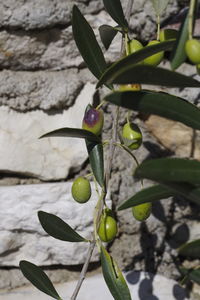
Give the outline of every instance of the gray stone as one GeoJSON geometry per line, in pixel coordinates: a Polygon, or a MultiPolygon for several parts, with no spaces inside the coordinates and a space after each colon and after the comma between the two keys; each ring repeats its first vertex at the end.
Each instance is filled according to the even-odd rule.
{"type": "MultiPolygon", "coordinates": [[[[183,299],[187,300],[187,293],[176,281],[172,280],[160,275],[156,275],[149,273],[132,271],[128,273],[124,274],[127,280],[129,289],[130,289],[132,299],[139,300],[151,299],[168,300],[172,300],[183,299]]],[[[98,274],[92,277],[86,278],[81,288],[77,297],[77,300],[90,300],[94,299],[99,300],[105,299],[108,300],[112,300],[113,298],[108,289],[103,278],[102,274],[98,274]]],[[[26,287],[14,290],[8,293],[4,292],[0,292],[0,300],[11,300],[14,298],[17,300],[23,300],[28,298],[31,300],[39,299],[44,300],[50,299],[48,295],[43,294],[32,287],[26,287]]],[[[59,294],[64,298],[70,299],[75,288],[77,281],[72,281],[65,284],[56,285],[56,288],[59,294]]]]}
{"type": "MultiPolygon", "coordinates": [[[[55,239],[47,234],[43,229],[40,224],[36,213],[40,210],[55,214],[60,217],[81,235],[88,239],[92,238],[93,222],[93,210],[96,204],[97,198],[94,186],[92,184],[92,197],[88,202],[83,205],[77,203],[72,199],[71,192],[71,188],[72,182],[66,182],[64,183],[59,183],[12,186],[8,187],[0,187],[1,198],[0,205],[0,217],[1,221],[0,230],[0,237],[1,241],[0,250],[0,266],[18,266],[20,260],[28,260],[38,265],[55,265],[59,264],[66,265],[75,265],[83,263],[85,259],[88,247],[88,243],[74,243],[66,242],[55,239]]],[[[98,256],[96,250],[91,261],[98,261],[98,256]]]]}
{"type": "Polygon", "coordinates": [[[82,119],[84,114],[85,108],[89,102],[92,102],[92,98],[94,91],[94,85],[88,83],[84,88],[76,100],[76,105],[67,110],[64,110],[57,113],[46,113],[40,110],[34,110],[25,114],[12,110],[5,106],[1,106],[0,111],[0,138],[1,142],[0,153],[0,172],[13,173],[11,172],[37,177],[43,180],[57,180],[66,178],[71,170],[79,169],[88,156],[87,153],[84,140],[59,137],[47,138],[40,140],[38,139],[41,135],[53,130],[63,127],[68,127],[81,128],[82,119]]]}
{"type": "MultiPolygon", "coordinates": [[[[9,71],[5,70],[0,72],[0,105],[5,105],[16,110],[21,111],[26,111],[38,108],[45,110],[56,109],[60,109],[67,108],[73,105],[83,86],[81,79],[79,77],[76,69],[72,69],[67,71],[53,72],[45,72],[41,71],[35,72],[19,72],[9,71]]],[[[91,99],[91,95],[89,95],[87,99],[91,99]]]]}

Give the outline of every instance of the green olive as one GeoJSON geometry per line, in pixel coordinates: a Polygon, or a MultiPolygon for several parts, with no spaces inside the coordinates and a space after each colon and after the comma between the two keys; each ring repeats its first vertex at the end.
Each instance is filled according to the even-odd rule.
{"type": "Polygon", "coordinates": [[[127,122],[123,127],[122,132],[122,138],[124,143],[129,149],[134,150],[138,149],[141,145],[142,141],[142,134],[140,129],[136,124],[127,122]]]}
{"type": "Polygon", "coordinates": [[[85,113],[84,118],[82,124],[82,128],[91,132],[97,135],[101,134],[103,126],[104,121],[104,117],[103,112],[102,110],[98,110],[94,108],[89,108],[85,113]]]}
{"type": "Polygon", "coordinates": [[[91,195],[91,188],[89,180],[86,178],[81,176],[74,180],[71,191],[73,196],[74,200],[80,203],[84,203],[88,201],[90,199],[91,195]]]}
{"type": "Polygon", "coordinates": [[[141,85],[139,84],[129,84],[125,85],[120,85],[119,90],[120,91],[140,91],[141,89],[141,85]]]}
{"type": "Polygon", "coordinates": [[[178,35],[178,31],[174,29],[164,29],[166,30],[161,30],[160,33],[159,37],[161,42],[167,41],[172,39],[176,39],[178,35]]]}
{"type": "Polygon", "coordinates": [[[111,210],[107,209],[105,209],[102,214],[100,221],[99,229],[98,230],[98,234],[100,238],[103,242],[109,242],[113,240],[117,234],[118,229],[117,227],[117,223],[115,219],[113,218],[111,210]]]}
{"type": "MultiPolygon", "coordinates": [[[[162,51],[160,52],[159,52],[144,59],[144,64],[155,66],[157,66],[162,60],[164,56],[164,52],[162,51]]],[[[156,40],[152,40],[154,41],[150,41],[147,45],[146,47],[151,46],[157,44],[161,43],[160,42],[156,40]]]]}
{"type": "Polygon", "coordinates": [[[185,45],[185,50],[188,57],[191,62],[195,64],[200,64],[200,42],[196,39],[190,39],[189,41],[188,39],[185,45]]]}
{"type": "Polygon", "coordinates": [[[149,203],[145,203],[132,207],[132,212],[135,219],[139,221],[144,221],[150,216],[152,208],[152,203],[148,202],[149,203]]]}
{"type": "Polygon", "coordinates": [[[143,46],[138,40],[134,39],[130,41],[129,40],[128,46],[129,54],[135,53],[137,51],[142,49],[143,47],[143,46]]]}

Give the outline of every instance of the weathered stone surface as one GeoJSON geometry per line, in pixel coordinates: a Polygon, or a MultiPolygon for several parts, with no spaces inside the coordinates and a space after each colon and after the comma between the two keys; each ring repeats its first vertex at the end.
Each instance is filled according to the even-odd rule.
{"type": "MultiPolygon", "coordinates": [[[[189,299],[187,296],[187,292],[175,281],[160,275],[155,275],[150,273],[138,272],[133,271],[123,275],[126,277],[131,294],[132,299],[139,300],[151,299],[154,300],[179,300],[183,299],[185,300],[189,299]]],[[[109,291],[101,273],[96,275],[85,279],[83,284],[77,297],[78,300],[89,300],[93,299],[100,300],[104,299],[108,300],[112,300],[113,298],[109,291]]],[[[1,292],[0,297],[1,300],[12,300],[14,296],[15,300],[24,300],[28,298],[31,300],[39,299],[44,300],[50,299],[47,295],[43,294],[32,287],[23,287],[25,288],[16,289],[9,293],[1,292]]],[[[56,285],[56,289],[61,296],[70,298],[75,288],[77,281],[73,281],[66,284],[56,285]]]]}
{"type": "Polygon", "coordinates": [[[32,1],[18,0],[8,0],[10,1],[0,3],[0,27],[19,28],[24,28],[27,30],[39,28],[50,27],[58,25],[68,25],[71,20],[71,14],[72,8],[74,4],[78,4],[79,8],[84,12],[90,13],[99,12],[100,9],[102,9],[103,4],[100,0],[89,1],[85,1],[79,0],[75,1],[67,0],[69,1],[57,0],[40,0],[36,2],[32,1]]]}
{"type": "Polygon", "coordinates": [[[85,146],[84,140],[78,139],[62,138],[48,138],[42,140],[38,140],[38,137],[47,132],[63,127],[73,127],[80,128],[86,105],[91,102],[94,91],[94,85],[88,83],[84,88],[76,100],[76,105],[67,110],[64,110],[59,113],[50,113],[50,114],[37,110],[23,114],[3,106],[0,109],[0,167],[1,172],[15,172],[23,174],[29,174],[44,180],[56,180],[66,178],[71,168],[75,168],[80,167],[87,157],[87,152],[85,146]]]}
{"type": "MultiPolygon", "coordinates": [[[[38,108],[45,110],[67,108],[72,105],[83,87],[83,84],[76,69],[71,69],[67,71],[53,72],[45,72],[41,71],[37,72],[25,72],[1,71],[0,74],[0,105],[5,105],[19,111],[26,111],[38,108]]],[[[90,100],[94,89],[89,92],[90,86],[86,87],[85,93],[89,93],[88,99],[90,100]]],[[[84,101],[83,99],[78,101],[84,101]]]]}
{"type": "MultiPolygon", "coordinates": [[[[91,238],[93,223],[93,210],[96,204],[97,197],[93,184],[92,187],[92,197],[88,202],[83,205],[78,204],[72,199],[71,192],[71,182],[57,183],[34,185],[24,185],[5,187],[0,187],[1,200],[0,203],[0,217],[1,221],[0,228],[0,266],[18,266],[21,259],[29,260],[39,265],[52,265],[56,264],[69,265],[74,265],[83,263],[85,258],[88,247],[88,243],[73,243],[57,240],[49,236],[43,229],[40,224],[36,213],[40,210],[55,214],[61,218],[80,234],[87,238],[91,238]]],[[[98,261],[98,256],[96,252],[91,261],[98,261]]]]}
{"type": "Polygon", "coordinates": [[[175,153],[178,157],[190,157],[192,152],[194,158],[200,160],[200,137],[198,132],[194,135],[193,129],[190,128],[181,123],[155,116],[151,115],[145,123],[150,131],[157,139],[160,143],[168,149],[175,153]]]}

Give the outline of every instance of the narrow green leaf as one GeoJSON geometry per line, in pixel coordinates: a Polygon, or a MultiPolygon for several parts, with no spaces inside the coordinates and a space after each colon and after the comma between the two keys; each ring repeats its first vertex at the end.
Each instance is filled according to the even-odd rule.
{"type": "Polygon", "coordinates": [[[123,276],[121,271],[114,260],[113,259],[108,253],[104,247],[102,245],[101,249],[101,253],[100,255],[103,275],[107,285],[112,295],[115,300],[131,300],[131,296],[126,282],[123,276]]]}
{"type": "Polygon", "coordinates": [[[87,242],[87,240],[85,239],[77,233],[66,223],[61,219],[53,214],[47,213],[43,211],[39,211],[38,213],[38,217],[41,224],[44,230],[51,236],[55,238],[63,241],[76,242],[87,242]]]}
{"type": "Polygon", "coordinates": [[[196,259],[200,259],[200,239],[196,240],[195,240],[191,242],[185,244],[181,246],[178,250],[179,255],[188,257],[196,259]]]}
{"type": "Polygon", "coordinates": [[[188,30],[189,12],[188,12],[181,26],[176,42],[172,51],[170,59],[172,71],[178,68],[186,59],[185,46],[185,44],[188,39],[189,35],[188,30]]]}
{"type": "Polygon", "coordinates": [[[179,73],[161,68],[147,65],[136,65],[130,66],[122,69],[117,73],[113,74],[113,76],[105,83],[110,84],[131,84],[136,83],[153,85],[157,85],[175,87],[200,87],[200,82],[188,76],[183,75],[179,73]]]}
{"type": "Polygon", "coordinates": [[[181,122],[186,125],[195,129],[200,130],[200,110],[194,105],[181,98],[165,93],[159,92],[155,92],[144,90],[140,91],[132,91],[116,92],[109,94],[105,97],[105,100],[119,106],[136,111],[151,114],[157,115],[173,120],[181,122]]]}
{"type": "Polygon", "coordinates": [[[181,273],[185,276],[187,276],[187,278],[197,283],[198,284],[200,284],[200,268],[194,269],[189,269],[181,267],[182,268],[179,268],[181,273]]]}
{"type": "Polygon", "coordinates": [[[101,141],[99,137],[91,132],[83,129],[74,128],[70,128],[64,127],[66,128],[61,128],[47,133],[41,136],[40,138],[51,137],[67,137],[78,138],[89,139],[87,140],[99,142],[101,141]]]}
{"type": "Polygon", "coordinates": [[[118,31],[113,27],[108,25],[103,25],[99,27],[99,31],[101,39],[102,42],[106,50],[108,49],[111,43],[116,35],[118,31]]]}
{"type": "Polygon", "coordinates": [[[96,180],[102,188],[104,185],[104,161],[103,148],[102,143],[91,142],[87,140],[86,141],[86,146],[88,151],[90,164],[94,175],[96,180]]]}
{"type": "Polygon", "coordinates": [[[169,0],[151,0],[155,11],[156,13],[156,15],[160,16],[164,11],[166,8],[169,2],[169,0]]]}
{"type": "Polygon", "coordinates": [[[19,265],[22,272],[25,277],[38,289],[44,293],[56,299],[61,300],[61,298],[58,294],[49,278],[48,277],[43,271],[41,268],[30,262],[23,260],[21,260],[19,265]]]}
{"type": "Polygon", "coordinates": [[[159,183],[172,190],[173,192],[174,190],[174,194],[182,196],[192,202],[198,205],[200,205],[200,187],[194,185],[190,183],[182,182],[184,183],[178,182],[164,182],[158,181],[159,183]]]}
{"type": "Polygon", "coordinates": [[[123,210],[141,204],[149,202],[153,202],[158,200],[170,197],[176,194],[169,189],[161,185],[156,185],[144,189],[138,192],[120,205],[118,208],[118,210],[123,210]]]}
{"type": "Polygon", "coordinates": [[[106,68],[106,62],[102,51],[97,41],[94,33],[91,27],[86,20],[76,5],[75,4],[73,8],[72,21],[72,26],[74,38],[77,46],[86,64],[91,72],[99,79],[102,74],[106,68]]]}
{"type": "Polygon", "coordinates": [[[147,160],[143,162],[140,166],[136,168],[135,176],[139,178],[145,178],[153,180],[160,182],[177,182],[196,183],[196,184],[200,183],[200,162],[196,160],[183,159],[179,158],[158,158],[160,159],[147,160]]]}
{"type": "Polygon", "coordinates": [[[103,0],[104,6],[105,8],[108,13],[116,23],[125,29],[129,28],[128,27],[128,24],[125,18],[121,4],[120,0],[103,0]]]}
{"type": "Polygon", "coordinates": [[[175,43],[175,41],[165,41],[167,42],[162,42],[158,44],[146,47],[121,59],[115,63],[110,66],[110,67],[106,69],[97,85],[97,87],[99,87],[106,82],[110,81],[123,71],[123,69],[129,68],[134,66],[139,62],[152,55],[161,51],[171,50],[175,43]]]}

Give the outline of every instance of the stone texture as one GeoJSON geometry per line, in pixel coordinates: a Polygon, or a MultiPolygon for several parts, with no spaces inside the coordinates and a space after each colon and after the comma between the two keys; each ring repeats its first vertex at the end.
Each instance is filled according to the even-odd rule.
{"type": "Polygon", "coordinates": [[[49,114],[39,110],[35,110],[24,114],[15,111],[5,106],[0,107],[0,139],[1,143],[0,152],[0,171],[3,172],[17,173],[30,175],[45,180],[56,180],[66,178],[70,170],[80,167],[87,157],[87,152],[85,147],[84,140],[67,138],[48,138],[42,140],[38,140],[38,137],[47,132],[63,127],[73,127],[80,128],[86,105],[91,102],[94,91],[94,85],[88,83],[84,88],[76,100],[76,105],[67,110],[64,110],[57,113],[53,112],[49,114]]]}
{"type": "Polygon", "coordinates": [[[200,137],[198,131],[196,133],[194,137],[194,131],[190,128],[181,123],[170,120],[165,119],[158,116],[151,115],[145,123],[150,131],[157,139],[162,145],[171,151],[176,155],[180,157],[190,157],[193,152],[193,158],[200,160],[200,137]],[[194,141],[194,145],[193,144],[194,141]],[[194,146],[194,150],[193,149],[194,146]]]}
{"type": "MultiPolygon", "coordinates": [[[[20,260],[28,260],[38,265],[76,265],[84,262],[88,247],[88,243],[76,243],[64,242],[53,238],[44,231],[40,224],[36,213],[40,210],[55,214],[61,218],[80,234],[87,238],[91,238],[93,223],[93,210],[96,204],[97,196],[93,185],[93,190],[92,197],[88,202],[83,205],[78,204],[72,199],[71,192],[71,182],[57,183],[13,186],[7,187],[0,187],[1,200],[0,203],[0,217],[1,221],[0,230],[0,238],[1,242],[0,249],[0,266],[18,266],[20,260]]],[[[98,261],[98,256],[96,251],[91,261],[98,261]]]]}
{"type": "Polygon", "coordinates": [[[103,3],[98,0],[91,1],[79,0],[75,1],[67,0],[69,1],[59,0],[40,0],[36,2],[32,1],[18,0],[10,0],[5,3],[4,2],[0,3],[0,12],[1,10],[0,19],[0,26],[8,28],[23,28],[27,30],[34,29],[39,29],[47,27],[51,27],[61,25],[68,25],[71,20],[71,13],[73,5],[77,4],[84,14],[86,12],[89,14],[93,12],[98,13],[103,6],[103,3]]]}
{"type": "MultiPolygon", "coordinates": [[[[150,273],[138,272],[133,271],[126,274],[124,274],[127,280],[129,289],[130,289],[132,299],[139,300],[151,299],[152,300],[185,300],[189,299],[187,296],[187,292],[175,281],[160,275],[155,275],[150,273]]],[[[113,298],[109,291],[101,274],[98,274],[92,277],[86,278],[83,284],[77,297],[77,300],[89,300],[94,299],[99,300],[104,299],[108,300],[112,300],[113,298]]],[[[27,297],[31,300],[39,299],[42,300],[46,300],[50,297],[31,287],[25,287],[20,289],[17,289],[9,293],[0,292],[0,300],[11,300],[14,298],[17,300],[22,300],[27,299],[27,297]]],[[[70,298],[74,290],[76,284],[76,280],[72,282],[68,282],[65,284],[55,285],[58,292],[62,297],[66,298],[66,297],[70,298]]]]}
{"type": "MultiPolygon", "coordinates": [[[[14,72],[5,70],[5,71],[0,72],[0,105],[5,105],[19,111],[26,111],[34,109],[50,110],[51,109],[63,109],[73,105],[83,86],[82,80],[80,78],[76,69],[71,69],[67,71],[57,72],[45,72],[41,71],[37,72],[14,72]]],[[[88,85],[80,99],[84,98],[84,100],[77,100],[86,103],[88,102],[84,95],[88,93],[88,101],[90,101],[94,90],[92,86],[88,85]]]]}

